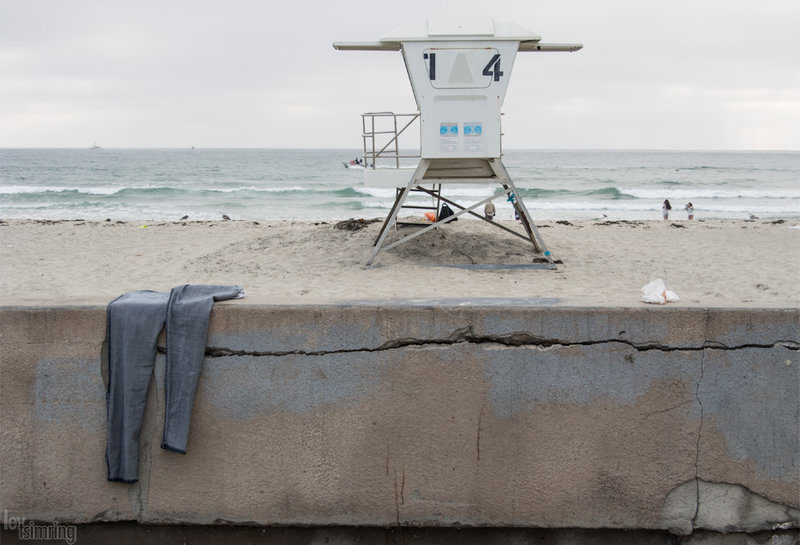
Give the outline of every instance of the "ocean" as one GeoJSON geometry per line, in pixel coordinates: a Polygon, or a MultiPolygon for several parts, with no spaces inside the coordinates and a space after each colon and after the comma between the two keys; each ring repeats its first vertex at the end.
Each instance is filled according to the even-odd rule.
{"type": "MultiPolygon", "coordinates": [[[[391,188],[365,187],[362,170],[345,168],[343,162],[356,158],[358,150],[240,149],[103,149],[0,149],[0,218],[112,220],[138,221],[211,220],[220,220],[224,214],[235,220],[331,220],[387,216],[396,192],[391,188]]],[[[800,218],[800,152],[509,150],[502,159],[535,220],[605,219],[612,220],[661,220],[661,201],[669,199],[673,208],[671,219],[686,219],[685,203],[693,202],[696,219],[800,218]]],[[[472,204],[496,192],[496,185],[444,186],[443,195],[460,203],[472,204]]],[[[512,219],[513,209],[505,199],[496,200],[499,219],[512,219]]],[[[415,204],[430,204],[430,198],[413,197],[415,204]]]]}

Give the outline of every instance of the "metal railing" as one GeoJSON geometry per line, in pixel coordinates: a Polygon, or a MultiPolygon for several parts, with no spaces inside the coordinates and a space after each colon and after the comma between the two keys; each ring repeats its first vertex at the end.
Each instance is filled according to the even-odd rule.
{"type": "Polygon", "coordinates": [[[385,168],[401,168],[401,159],[417,159],[421,157],[420,145],[418,140],[414,145],[417,150],[417,154],[401,154],[400,136],[420,117],[420,113],[398,114],[391,112],[369,112],[362,114],[362,135],[364,151],[364,164],[366,168],[378,168],[379,164],[385,168]]]}

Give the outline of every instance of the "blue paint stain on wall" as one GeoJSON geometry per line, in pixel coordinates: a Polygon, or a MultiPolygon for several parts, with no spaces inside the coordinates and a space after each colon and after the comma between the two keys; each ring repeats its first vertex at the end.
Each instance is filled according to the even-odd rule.
{"type": "Polygon", "coordinates": [[[34,402],[33,413],[35,422],[39,424],[57,426],[75,427],[91,433],[104,433],[106,409],[105,402],[105,387],[101,374],[99,360],[67,359],[49,358],[38,361],[34,386],[34,402]]]}
{"type": "Polygon", "coordinates": [[[265,352],[304,351],[311,352],[371,348],[377,347],[383,342],[384,336],[379,327],[373,321],[366,326],[362,320],[346,321],[336,321],[326,320],[322,323],[314,320],[293,324],[289,327],[285,325],[271,329],[259,325],[259,329],[239,331],[234,333],[226,332],[212,332],[208,341],[209,346],[222,346],[234,350],[257,351],[265,352]]]}
{"type": "Polygon", "coordinates": [[[722,329],[714,340],[730,347],[740,346],[746,344],[755,344],[770,345],[778,341],[794,340],[796,342],[800,342],[798,331],[799,324],[792,320],[781,320],[771,319],[768,326],[758,319],[753,323],[743,323],[722,329]]]}
{"type": "Polygon", "coordinates": [[[663,379],[692,380],[691,389],[700,375],[700,355],[696,352],[665,352],[655,351],[639,353],[621,342],[617,348],[606,345],[602,352],[592,347],[575,346],[540,350],[532,348],[484,352],[483,371],[490,384],[489,398],[496,415],[502,418],[510,418],[523,411],[529,411],[535,403],[555,403],[586,404],[602,399],[611,400],[621,404],[634,403],[637,398],[645,393],[654,381],[663,379]]]}
{"type": "Polygon", "coordinates": [[[482,332],[490,334],[506,334],[514,332],[524,332],[534,336],[568,342],[604,341],[617,338],[639,343],[656,342],[669,336],[668,325],[652,320],[644,320],[634,314],[610,314],[586,312],[586,316],[575,316],[579,311],[572,313],[487,313],[482,316],[482,332]]]}
{"type": "Polygon", "coordinates": [[[738,458],[753,460],[758,468],[771,478],[793,481],[800,473],[800,361],[795,352],[778,347],[770,349],[708,350],[704,364],[704,374],[700,390],[707,425],[721,432],[726,440],[729,451],[738,458]]]}
{"type": "Polygon", "coordinates": [[[800,389],[800,364],[795,354],[783,348],[724,350],[687,351],[636,351],[621,343],[618,349],[607,348],[601,351],[591,347],[572,346],[547,350],[526,349],[489,351],[484,353],[483,372],[490,384],[489,401],[498,418],[509,418],[532,409],[539,403],[562,403],[584,405],[601,400],[608,400],[621,404],[632,404],[657,380],[680,380],[690,388],[693,403],[683,409],[699,421],[702,411],[705,428],[724,435],[730,455],[740,460],[752,462],[768,478],[793,481],[800,471],[800,389]],[[700,401],[695,401],[698,380],[700,401]]]}
{"type": "Polygon", "coordinates": [[[379,358],[372,354],[337,354],[321,357],[294,356],[270,357],[235,356],[218,358],[206,362],[201,377],[200,394],[206,396],[211,404],[228,417],[238,420],[245,420],[276,411],[306,414],[328,404],[357,402],[381,381],[390,365],[385,357],[379,358]]]}

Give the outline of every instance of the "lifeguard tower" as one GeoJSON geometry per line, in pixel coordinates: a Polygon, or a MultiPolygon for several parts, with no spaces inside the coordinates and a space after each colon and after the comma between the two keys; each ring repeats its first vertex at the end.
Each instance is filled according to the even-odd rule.
{"type": "Polygon", "coordinates": [[[376,42],[359,43],[337,42],[332,45],[336,50],[401,51],[419,111],[413,114],[397,114],[390,112],[370,112],[362,115],[364,150],[364,179],[367,186],[387,186],[396,188],[396,200],[378,235],[366,266],[370,266],[381,250],[390,228],[396,225],[401,208],[425,208],[405,205],[409,195],[415,191],[431,195],[435,199],[437,215],[434,222],[386,246],[387,250],[466,214],[486,219],[473,210],[503,196],[512,204],[525,230],[525,236],[497,222],[490,224],[532,243],[536,252],[545,254],[547,268],[556,268],[553,259],[543,242],[522,199],[502,162],[501,109],[515,58],[517,52],[577,51],[583,47],[579,44],[543,44],[540,36],[511,23],[497,22],[490,18],[453,19],[447,18],[407,24],[399,27],[376,42]],[[492,196],[465,207],[442,196],[441,185],[453,183],[490,184],[503,188],[492,196]],[[400,135],[419,118],[419,155],[404,155],[399,143],[400,135]],[[440,219],[438,212],[441,201],[453,206],[459,211],[440,219]],[[406,164],[410,159],[419,159],[415,166],[406,164]]]}

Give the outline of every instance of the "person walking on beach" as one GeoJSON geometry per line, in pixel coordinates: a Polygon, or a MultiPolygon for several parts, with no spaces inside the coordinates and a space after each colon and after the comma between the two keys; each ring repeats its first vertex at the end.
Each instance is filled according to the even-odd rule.
{"type": "Polygon", "coordinates": [[[669,213],[671,209],[672,208],[670,203],[669,200],[664,200],[662,207],[662,215],[664,220],[668,220],[669,216],[669,213]]]}
{"type": "Polygon", "coordinates": [[[685,207],[688,217],[689,220],[693,220],[694,214],[694,210],[693,205],[690,201],[685,207]]]}

